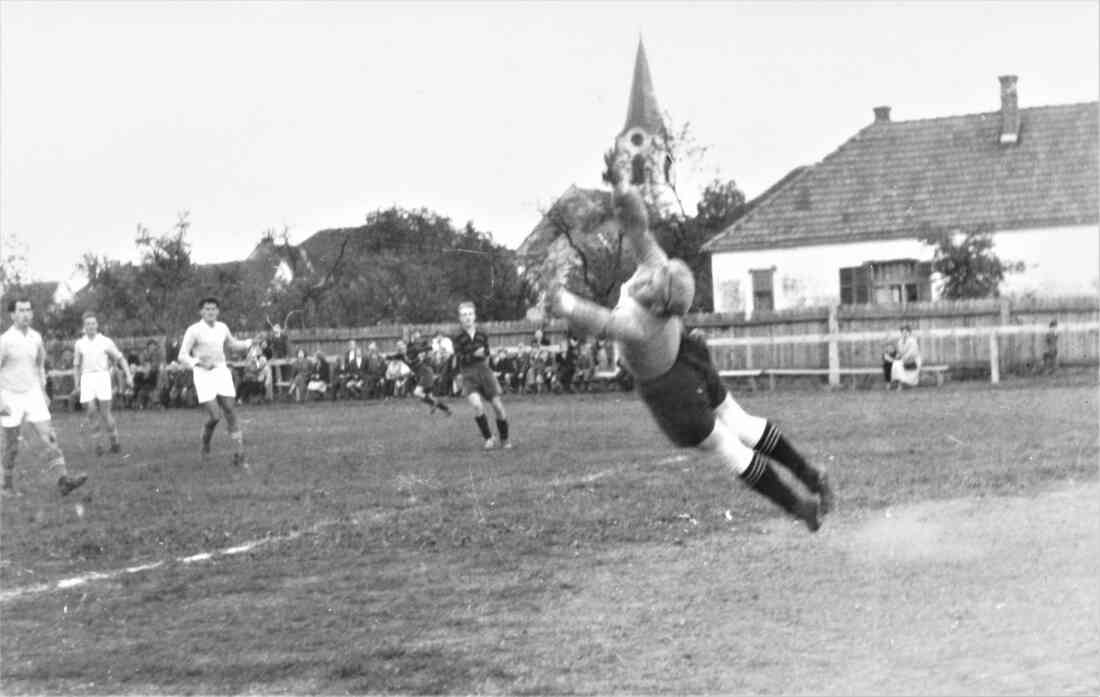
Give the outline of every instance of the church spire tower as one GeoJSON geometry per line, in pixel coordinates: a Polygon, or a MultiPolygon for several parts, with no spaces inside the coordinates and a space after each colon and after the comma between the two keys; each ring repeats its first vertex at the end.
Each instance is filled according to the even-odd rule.
{"type": "Polygon", "coordinates": [[[614,151],[614,166],[619,175],[624,177],[632,185],[650,188],[669,184],[669,173],[671,162],[667,130],[657,101],[644,45],[640,36],[639,38],[625,124],[615,140],[614,151]]]}

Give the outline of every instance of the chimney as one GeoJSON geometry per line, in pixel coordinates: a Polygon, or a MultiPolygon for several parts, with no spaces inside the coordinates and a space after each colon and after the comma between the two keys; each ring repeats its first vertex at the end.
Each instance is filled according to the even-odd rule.
{"type": "Polygon", "coordinates": [[[883,123],[890,122],[890,116],[891,106],[878,106],[873,108],[874,120],[877,123],[883,123]]]}
{"type": "Polygon", "coordinates": [[[1001,129],[999,141],[1002,144],[1014,144],[1019,140],[1020,122],[1017,95],[1017,75],[1004,75],[999,77],[1001,88],[1001,129]]]}

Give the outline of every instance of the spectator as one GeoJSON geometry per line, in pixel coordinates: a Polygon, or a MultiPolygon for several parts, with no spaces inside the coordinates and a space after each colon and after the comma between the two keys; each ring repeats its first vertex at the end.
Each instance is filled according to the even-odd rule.
{"type": "MultiPolygon", "coordinates": [[[[405,361],[398,358],[387,359],[384,383],[384,393],[386,397],[404,397],[406,393],[406,384],[409,377],[413,372],[405,361]]],[[[404,355],[406,348],[405,341],[398,341],[396,355],[404,355]]]]}
{"type": "Polygon", "coordinates": [[[895,385],[899,392],[905,384],[913,388],[919,384],[919,375],[921,363],[921,358],[918,344],[908,324],[900,327],[901,335],[895,346],[894,355],[891,371],[891,384],[895,385]]]}
{"type": "Polygon", "coordinates": [[[595,371],[593,349],[591,341],[585,341],[578,349],[573,380],[574,389],[579,390],[588,391],[591,386],[595,371]]]}
{"type": "Polygon", "coordinates": [[[261,341],[261,343],[253,347],[246,356],[244,369],[241,374],[241,380],[237,393],[237,404],[250,403],[254,397],[259,397],[263,400],[267,400],[267,387],[270,376],[270,369],[268,361],[261,348],[266,341],[261,341]]]}
{"type": "Polygon", "coordinates": [[[558,362],[558,380],[563,390],[567,392],[573,392],[574,377],[576,372],[580,349],[580,344],[579,339],[570,332],[566,338],[566,347],[564,352],[560,354],[558,362]]]}
{"type": "Polygon", "coordinates": [[[281,325],[276,323],[272,325],[270,338],[271,356],[268,358],[284,359],[289,357],[289,340],[281,325]]]}
{"type": "Polygon", "coordinates": [[[532,347],[537,348],[545,347],[551,345],[550,340],[544,336],[544,331],[540,328],[534,329],[533,337],[530,343],[532,347]]]}
{"type": "Polygon", "coordinates": [[[1045,336],[1045,350],[1043,354],[1043,367],[1044,373],[1054,374],[1058,368],[1058,321],[1055,319],[1050,321],[1047,334],[1045,336]]]}
{"type": "Polygon", "coordinates": [[[386,362],[375,342],[369,342],[365,359],[365,367],[363,375],[363,387],[365,394],[368,398],[375,399],[382,396],[386,371],[386,362]]]}
{"type": "Polygon", "coordinates": [[[350,398],[362,398],[365,385],[364,375],[367,367],[365,358],[360,347],[355,340],[349,340],[345,352],[341,354],[337,369],[338,381],[338,390],[341,395],[350,398]]]}
{"type": "Polygon", "coordinates": [[[307,384],[307,393],[312,397],[323,400],[329,392],[331,377],[331,368],[322,351],[318,350],[315,354],[312,362],[310,379],[307,384]]]}
{"type": "Polygon", "coordinates": [[[303,402],[306,396],[308,383],[312,372],[312,367],[304,348],[297,348],[296,357],[290,365],[291,375],[289,394],[291,399],[299,403],[303,402]]]}
{"type": "Polygon", "coordinates": [[[139,361],[134,371],[134,386],[136,407],[144,409],[154,403],[161,404],[161,391],[164,381],[164,358],[157,340],[149,340],[139,357],[139,361]]]}

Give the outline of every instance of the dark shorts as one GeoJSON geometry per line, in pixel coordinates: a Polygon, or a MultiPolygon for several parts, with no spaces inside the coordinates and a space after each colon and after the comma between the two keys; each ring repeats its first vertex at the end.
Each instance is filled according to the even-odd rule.
{"type": "Polygon", "coordinates": [[[486,361],[462,368],[462,388],[463,396],[468,396],[474,393],[478,393],[490,400],[501,395],[502,391],[495,375],[486,361]]]}
{"type": "Polygon", "coordinates": [[[707,347],[700,341],[684,336],[675,362],[669,371],[654,379],[638,383],[637,390],[661,429],[674,444],[684,447],[695,447],[709,436],[715,425],[715,409],[726,399],[727,391],[713,365],[707,347]]]}

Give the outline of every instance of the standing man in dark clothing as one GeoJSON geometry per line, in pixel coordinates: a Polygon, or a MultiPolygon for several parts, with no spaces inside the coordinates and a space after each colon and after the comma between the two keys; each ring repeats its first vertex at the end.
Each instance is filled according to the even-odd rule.
{"type": "Polygon", "coordinates": [[[464,302],[459,305],[459,318],[461,329],[452,341],[459,369],[461,373],[463,394],[474,409],[475,419],[487,450],[493,449],[496,445],[484,409],[483,398],[488,400],[495,413],[500,446],[506,449],[512,448],[509,438],[509,425],[501,396],[502,392],[498,380],[489,365],[490,352],[487,335],[476,328],[476,310],[473,302],[464,302]]]}

